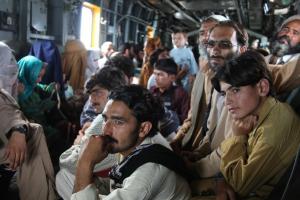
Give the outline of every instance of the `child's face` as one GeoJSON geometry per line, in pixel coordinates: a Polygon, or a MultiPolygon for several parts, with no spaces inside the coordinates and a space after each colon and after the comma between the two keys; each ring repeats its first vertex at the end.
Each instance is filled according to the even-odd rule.
{"type": "Polygon", "coordinates": [[[262,100],[262,96],[261,96],[258,84],[254,86],[248,85],[247,86],[235,87],[229,84],[224,82],[220,82],[221,89],[221,93],[225,98],[225,105],[230,113],[234,119],[241,119],[251,114],[255,114],[256,115],[258,114],[258,110],[261,104],[262,100]]]}
{"type": "Polygon", "coordinates": [[[178,48],[184,47],[186,42],[186,38],[185,38],[183,33],[176,33],[172,35],[172,41],[174,46],[178,48]]]}
{"type": "Polygon", "coordinates": [[[172,84],[172,83],[175,79],[175,75],[169,74],[167,72],[160,70],[156,69],[155,68],[153,73],[155,77],[156,85],[159,89],[164,90],[168,89],[172,84]]]}

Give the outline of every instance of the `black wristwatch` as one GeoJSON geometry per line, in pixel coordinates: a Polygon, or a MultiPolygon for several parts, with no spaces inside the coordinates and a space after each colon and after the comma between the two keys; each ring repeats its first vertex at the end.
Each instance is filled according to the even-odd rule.
{"type": "Polygon", "coordinates": [[[26,136],[28,131],[27,127],[24,125],[19,125],[21,126],[17,126],[10,129],[10,133],[15,132],[13,131],[18,131],[20,133],[24,134],[26,136]]]}

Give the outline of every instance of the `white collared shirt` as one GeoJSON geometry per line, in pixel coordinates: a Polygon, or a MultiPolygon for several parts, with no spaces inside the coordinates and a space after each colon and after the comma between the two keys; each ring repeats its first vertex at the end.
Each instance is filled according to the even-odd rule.
{"type": "MultiPolygon", "coordinates": [[[[76,193],[72,194],[71,200],[87,200],[85,199],[94,200],[114,200],[119,199],[138,200],[142,199],[144,200],[148,199],[155,200],[188,200],[191,196],[191,192],[189,186],[187,182],[184,178],[177,174],[173,171],[159,164],[153,163],[146,163],[138,168],[137,170],[128,177],[124,179],[123,183],[123,187],[113,190],[108,196],[98,194],[97,190],[94,184],[89,185],[82,190],[76,193]]],[[[168,142],[160,135],[162,134],[158,134],[151,138],[149,137],[142,142],[142,144],[160,144],[170,149],[168,142]]]]}

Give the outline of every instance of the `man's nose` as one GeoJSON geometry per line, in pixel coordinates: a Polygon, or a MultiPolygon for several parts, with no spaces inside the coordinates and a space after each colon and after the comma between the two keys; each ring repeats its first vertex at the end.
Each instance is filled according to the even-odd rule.
{"type": "Polygon", "coordinates": [[[286,34],[286,36],[290,39],[291,39],[293,35],[292,31],[289,30],[286,34]]]}
{"type": "Polygon", "coordinates": [[[230,106],[232,103],[232,99],[230,95],[228,94],[226,94],[225,97],[225,104],[226,106],[230,106]]]}
{"type": "Polygon", "coordinates": [[[90,101],[93,103],[95,103],[97,99],[97,95],[93,93],[90,95],[90,101]]]}
{"type": "Polygon", "coordinates": [[[109,120],[105,122],[104,121],[102,128],[104,136],[105,135],[107,135],[112,136],[113,132],[112,122],[111,124],[109,120]]]}

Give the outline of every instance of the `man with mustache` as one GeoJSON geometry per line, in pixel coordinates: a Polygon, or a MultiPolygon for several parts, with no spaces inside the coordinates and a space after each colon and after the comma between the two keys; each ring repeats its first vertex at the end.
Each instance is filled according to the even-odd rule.
{"type": "MultiPolygon", "coordinates": [[[[203,80],[202,85],[198,86],[198,91],[200,86],[203,92],[199,94],[202,102],[204,101],[205,105],[199,104],[198,112],[201,117],[192,121],[192,123],[198,123],[197,128],[198,130],[197,135],[192,135],[188,131],[185,136],[182,131],[177,133],[177,138],[181,138],[183,134],[182,148],[176,139],[172,144],[173,148],[175,145],[175,150],[179,151],[182,155],[194,163],[190,163],[191,170],[200,177],[203,178],[211,177],[219,172],[219,155],[217,149],[221,141],[223,141],[227,132],[225,128],[225,123],[227,115],[222,113],[223,104],[223,99],[220,95],[213,91],[210,80],[213,76],[216,70],[224,65],[226,60],[228,60],[238,55],[247,49],[247,36],[245,36],[244,31],[232,21],[224,21],[217,24],[211,29],[207,43],[208,65],[203,67],[202,72],[203,80]],[[201,119],[200,123],[195,120],[201,119]]],[[[194,104],[192,100],[192,106],[194,104]]]]}
{"type": "MultiPolygon", "coordinates": [[[[103,118],[102,134],[90,137],[87,145],[78,163],[74,191],[71,199],[98,199],[100,198],[94,184],[92,172],[95,164],[105,159],[109,153],[120,153],[123,157],[122,162],[114,167],[110,173],[110,177],[113,182],[112,186],[113,190],[106,196],[101,195],[101,199],[151,199],[155,200],[168,199],[190,199],[190,189],[184,177],[185,171],[183,160],[171,151],[167,143],[157,131],[157,125],[158,121],[163,115],[164,110],[162,106],[151,94],[148,90],[136,85],[124,86],[112,92],[102,114],[103,118]]],[[[110,184],[104,181],[100,184],[110,184]]]]}
{"type": "Polygon", "coordinates": [[[208,40],[209,30],[221,21],[225,21],[229,19],[227,19],[221,15],[212,15],[203,20],[200,27],[199,36],[199,50],[200,54],[199,63],[199,70],[196,77],[192,91],[191,96],[190,109],[187,117],[180,128],[177,132],[176,137],[171,143],[173,149],[179,152],[182,150],[181,145],[185,150],[189,150],[191,151],[197,148],[201,139],[201,135],[200,130],[209,98],[206,97],[203,88],[205,78],[204,73],[208,68],[207,59],[206,44],[208,40]]]}
{"type": "Polygon", "coordinates": [[[95,117],[102,112],[107,101],[107,98],[109,91],[121,85],[122,85],[126,84],[125,77],[125,76],[119,69],[115,68],[112,68],[115,70],[107,69],[113,67],[109,66],[104,70],[102,70],[102,69],[95,74],[91,76],[91,77],[87,82],[85,87],[87,92],[89,95],[89,99],[86,103],[80,117],[80,121],[82,126],[84,126],[86,122],[87,123],[92,122],[95,117]]]}
{"type": "Polygon", "coordinates": [[[230,129],[230,126],[225,126],[225,122],[227,121],[228,113],[223,111],[223,104],[224,98],[218,93],[213,90],[210,80],[218,69],[222,68],[225,64],[225,62],[237,56],[247,50],[247,36],[242,28],[232,21],[224,21],[216,25],[211,29],[207,43],[208,63],[208,67],[206,71],[204,71],[205,78],[204,87],[205,95],[208,103],[202,126],[201,133],[202,140],[200,141],[201,145],[192,153],[188,151],[187,152],[183,151],[183,155],[188,157],[190,160],[197,161],[191,164],[193,170],[201,177],[211,177],[219,172],[219,155],[218,149],[220,142],[224,140],[230,129]]]}
{"type": "Polygon", "coordinates": [[[228,20],[228,19],[221,15],[211,15],[203,20],[200,27],[199,34],[199,46],[198,44],[199,50],[199,55],[200,53],[199,62],[199,66],[200,70],[207,62],[207,56],[206,45],[208,38],[210,29],[220,22],[228,20]]]}
{"type": "Polygon", "coordinates": [[[287,62],[296,54],[300,53],[300,15],[294,15],[285,20],[282,24],[277,34],[275,39],[272,43],[272,55],[268,57],[268,59],[269,63],[274,64],[282,64],[287,62]]]}
{"type": "Polygon", "coordinates": [[[83,131],[88,127],[95,117],[102,112],[107,100],[108,92],[121,84],[119,83],[122,82],[122,86],[124,84],[130,84],[131,81],[134,75],[134,71],[133,62],[128,58],[124,56],[115,56],[104,65],[110,67],[115,67],[115,71],[116,70],[121,72],[116,72],[116,76],[115,74],[106,69],[101,73],[98,72],[89,79],[84,87],[89,95],[89,98],[84,107],[80,117],[80,123],[83,128],[83,131]],[[120,78],[120,73],[124,73],[124,78],[120,78]],[[125,79],[121,81],[120,79],[125,79]]]}
{"type": "MultiPolygon", "coordinates": [[[[282,24],[280,28],[278,33],[277,33],[275,41],[273,41],[272,46],[272,55],[266,58],[269,63],[282,64],[287,63],[294,59],[299,59],[300,54],[300,15],[294,15],[285,20],[282,24]]],[[[290,104],[295,111],[300,115],[300,88],[298,84],[297,88],[290,92],[287,92],[279,96],[279,100],[285,101],[290,104]]]]}
{"type": "MultiPolygon", "coordinates": [[[[59,195],[64,199],[69,199],[72,193],[72,189],[74,185],[75,173],[76,165],[78,158],[79,154],[82,150],[84,146],[85,142],[90,135],[91,131],[97,130],[99,126],[101,127],[102,118],[98,119],[97,116],[101,114],[108,100],[108,96],[111,90],[112,90],[126,84],[125,74],[117,68],[112,65],[102,68],[89,79],[85,86],[88,94],[90,94],[90,98],[89,101],[91,105],[91,109],[85,109],[81,117],[81,121],[83,121],[84,125],[74,142],[74,145],[65,151],[60,157],[60,170],[56,176],[56,182],[58,190],[59,195]]],[[[95,168],[95,172],[101,171],[110,167],[114,164],[115,160],[111,155],[107,161],[105,165],[103,163],[95,168]]]]}

